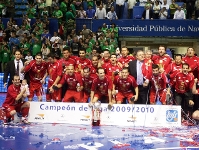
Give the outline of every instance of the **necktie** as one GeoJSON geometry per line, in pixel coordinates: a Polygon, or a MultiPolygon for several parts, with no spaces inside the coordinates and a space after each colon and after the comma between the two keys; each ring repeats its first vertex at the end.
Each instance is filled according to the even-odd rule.
{"type": "Polygon", "coordinates": [[[16,75],[19,75],[19,61],[17,61],[17,64],[16,75]]]}

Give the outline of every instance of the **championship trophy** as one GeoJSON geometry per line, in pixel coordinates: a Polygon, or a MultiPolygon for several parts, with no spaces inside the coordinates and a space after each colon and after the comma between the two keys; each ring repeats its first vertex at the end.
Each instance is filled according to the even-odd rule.
{"type": "Polygon", "coordinates": [[[100,121],[101,109],[101,103],[99,100],[97,103],[96,101],[93,105],[92,114],[92,125],[95,126],[99,126],[100,125],[100,121]]]}

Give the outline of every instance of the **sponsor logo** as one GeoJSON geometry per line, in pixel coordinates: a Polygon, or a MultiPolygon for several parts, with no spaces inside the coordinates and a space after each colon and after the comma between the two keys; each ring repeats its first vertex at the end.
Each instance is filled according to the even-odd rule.
{"type": "Polygon", "coordinates": [[[169,122],[177,122],[178,120],[178,111],[176,110],[167,110],[166,113],[166,121],[169,122]]]}
{"type": "Polygon", "coordinates": [[[137,117],[132,116],[128,118],[131,118],[126,121],[128,122],[135,122],[137,117]]]}
{"type": "Polygon", "coordinates": [[[44,120],[44,114],[37,114],[37,116],[33,119],[38,120],[44,120]]]}
{"type": "Polygon", "coordinates": [[[84,117],[79,120],[81,121],[90,121],[90,115],[81,115],[84,117]]]}

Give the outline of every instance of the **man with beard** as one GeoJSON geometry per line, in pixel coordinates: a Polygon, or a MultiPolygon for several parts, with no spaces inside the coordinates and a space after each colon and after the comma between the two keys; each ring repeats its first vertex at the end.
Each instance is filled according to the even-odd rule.
{"type": "Polygon", "coordinates": [[[160,73],[159,70],[159,66],[155,64],[153,64],[152,67],[152,76],[150,80],[151,81],[150,96],[150,104],[154,105],[158,99],[159,97],[159,101],[164,105],[166,104],[166,95],[167,91],[166,87],[168,80],[167,82],[167,78],[165,74],[164,73],[160,73]]]}
{"type": "Polygon", "coordinates": [[[166,54],[166,47],[162,45],[160,45],[158,50],[159,54],[157,55],[153,55],[152,58],[153,63],[158,65],[159,66],[159,70],[160,72],[164,72],[167,68],[169,65],[170,63],[171,65],[172,60],[169,55],[166,54]]]}

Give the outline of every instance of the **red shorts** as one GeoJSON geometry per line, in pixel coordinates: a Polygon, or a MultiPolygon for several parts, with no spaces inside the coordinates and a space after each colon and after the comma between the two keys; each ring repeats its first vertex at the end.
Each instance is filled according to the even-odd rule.
{"type": "Polygon", "coordinates": [[[79,92],[72,90],[67,90],[63,99],[63,102],[73,102],[73,100],[76,102],[83,103],[83,100],[81,96],[81,92],[79,92]]]}
{"type": "Polygon", "coordinates": [[[90,96],[91,95],[83,91],[81,93],[81,99],[82,99],[84,103],[88,102],[88,100],[90,96]]]}
{"type": "Polygon", "coordinates": [[[109,101],[109,97],[107,95],[103,95],[100,93],[96,93],[95,92],[94,97],[97,97],[100,102],[101,100],[101,103],[108,103],[109,101]]]}
{"type": "Polygon", "coordinates": [[[130,99],[135,95],[131,92],[127,93],[118,92],[116,95],[116,101],[121,101],[122,104],[123,101],[125,97],[128,101],[129,103],[130,101],[130,99]]]}
{"type": "Polygon", "coordinates": [[[159,91],[158,90],[158,95],[156,95],[156,91],[152,90],[150,92],[150,103],[154,103],[158,100],[157,99],[159,95],[159,101],[163,104],[167,103],[166,102],[166,91],[163,90],[159,91]]]}
{"type": "MultiPolygon", "coordinates": [[[[62,92],[61,94],[62,90],[60,87],[58,90],[54,90],[54,91],[55,92],[46,94],[46,100],[50,100],[59,101],[62,99],[61,96],[62,92]]],[[[48,90],[52,85],[53,84],[48,84],[48,90]]]]}
{"type": "Polygon", "coordinates": [[[42,83],[38,82],[33,83],[32,81],[29,86],[31,87],[29,87],[30,95],[29,94],[28,98],[33,98],[34,96],[34,92],[36,95],[37,96],[42,96],[43,94],[43,92],[42,83]]]}
{"type": "Polygon", "coordinates": [[[3,106],[5,109],[4,110],[6,114],[6,116],[10,116],[10,112],[14,110],[17,112],[20,112],[21,110],[21,106],[26,102],[22,102],[24,103],[20,103],[15,105],[9,105],[11,106],[7,105],[3,106]]]}

